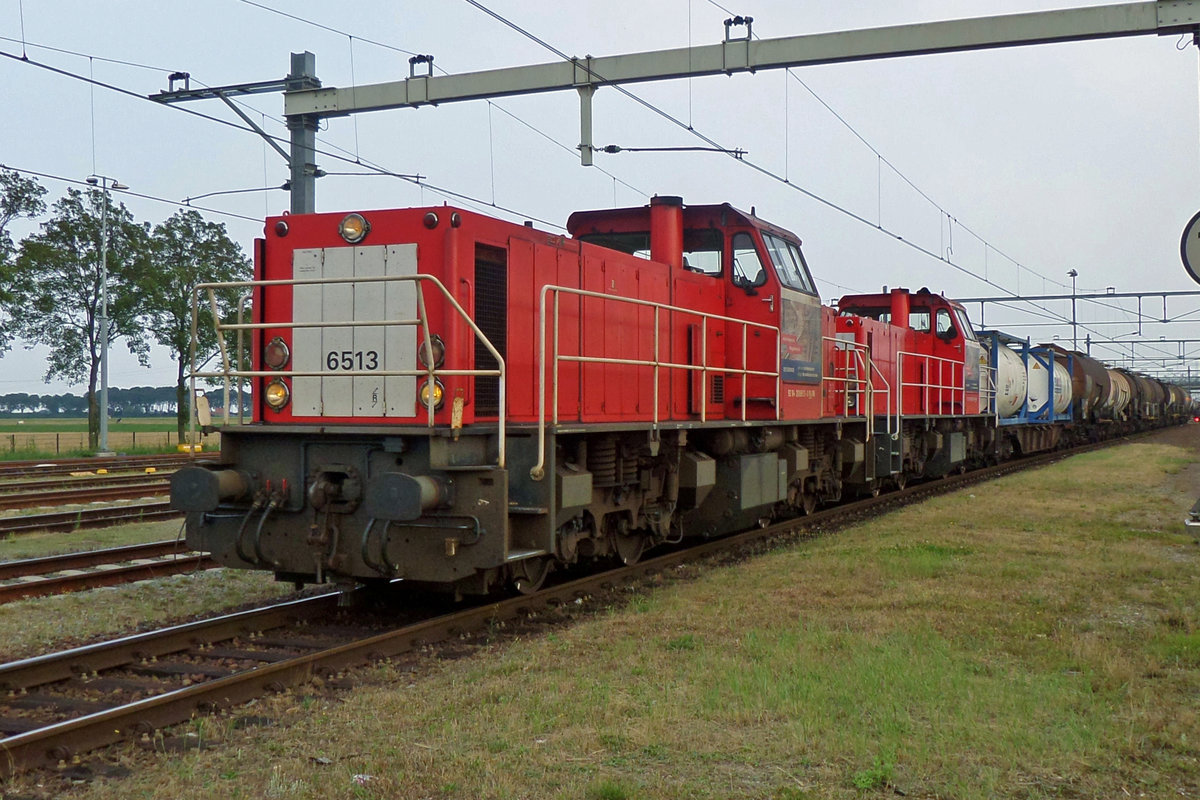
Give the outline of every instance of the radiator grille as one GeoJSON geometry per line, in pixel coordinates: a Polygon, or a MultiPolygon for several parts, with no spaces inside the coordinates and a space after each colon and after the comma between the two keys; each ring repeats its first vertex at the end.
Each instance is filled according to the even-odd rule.
{"type": "MultiPolygon", "coordinates": [[[[502,357],[507,357],[506,345],[507,335],[507,282],[506,253],[503,249],[479,245],[476,249],[475,272],[475,322],[502,357]]],[[[499,414],[499,377],[480,376],[475,379],[475,409],[478,416],[495,416],[499,414]]],[[[498,363],[481,341],[476,339],[474,352],[476,369],[497,369],[498,363]]]]}
{"type": "Polygon", "coordinates": [[[713,404],[720,405],[724,403],[725,387],[725,375],[714,375],[712,378],[712,388],[711,401],[713,404]]]}

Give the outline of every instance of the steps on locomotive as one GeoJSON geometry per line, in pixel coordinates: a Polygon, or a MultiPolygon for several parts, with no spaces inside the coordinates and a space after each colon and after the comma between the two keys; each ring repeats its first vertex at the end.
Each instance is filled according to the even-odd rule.
{"type": "Polygon", "coordinates": [[[510,515],[519,515],[542,516],[549,514],[550,508],[542,506],[522,506],[510,504],[508,510],[510,515]]]}
{"type": "Polygon", "coordinates": [[[875,459],[874,475],[878,478],[893,476],[901,472],[903,467],[901,440],[898,434],[894,437],[889,431],[886,421],[877,421],[873,430],[872,439],[874,443],[875,459]]]}

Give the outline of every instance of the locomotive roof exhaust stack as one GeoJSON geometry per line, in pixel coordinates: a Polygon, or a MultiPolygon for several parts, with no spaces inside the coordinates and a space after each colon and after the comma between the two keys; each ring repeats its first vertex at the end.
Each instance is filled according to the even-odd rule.
{"type": "Polygon", "coordinates": [[[650,256],[653,261],[667,264],[674,269],[683,269],[683,199],[678,196],[654,196],[650,202],[650,256]]]}
{"type": "Polygon", "coordinates": [[[904,327],[908,327],[909,323],[910,306],[909,291],[903,288],[897,288],[890,291],[891,299],[891,324],[895,326],[904,327]]]}

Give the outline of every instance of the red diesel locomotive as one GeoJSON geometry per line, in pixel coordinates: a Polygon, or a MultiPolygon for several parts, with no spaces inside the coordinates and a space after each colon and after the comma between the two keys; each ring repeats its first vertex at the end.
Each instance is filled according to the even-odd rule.
{"type": "MultiPolygon", "coordinates": [[[[172,503],[187,514],[187,542],[230,567],[268,570],[296,583],[401,579],[463,593],[482,593],[505,583],[527,591],[537,587],[554,564],[607,556],[634,562],[648,546],[684,537],[720,535],[824,503],[999,458],[1011,451],[1056,446],[1074,426],[1126,425],[1128,416],[1103,418],[1101,401],[1066,414],[1043,399],[1064,392],[1054,356],[995,334],[981,342],[960,304],[924,290],[842,297],[836,309],[822,305],[796,235],[727,205],[686,206],[676,197],[655,197],[648,206],[574,213],[564,237],[452,207],[270,217],[256,249],[255,270],[251,323],[217,325],[222,338],[251,333],[253,364],[194,376],[253,382],[252,421],[223,427],[220,462],[180,469],[172,479],[172,503]],[[1030,389],[1003,417],[997,406],[1016,391],[999,350],[1016,353],[1030,388],[1037,370],[1050,369],[1039,400],[1030,389]]],[[[1167,419],[1168,404],[1160,400],[1146,418],[1167,419]]]]}

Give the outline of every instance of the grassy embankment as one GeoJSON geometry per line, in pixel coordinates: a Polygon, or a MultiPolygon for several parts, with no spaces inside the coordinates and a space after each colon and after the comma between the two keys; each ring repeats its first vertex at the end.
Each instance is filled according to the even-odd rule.
{"type": "Polygon", "coordinates": [[[141,756],[133,777],[80,789],[81,797],[495,798],[721,798],[928,797],[1176,797],[1200,792],[1200,547],[1181,523],[1200,486],[1196,452],[1161,444],[1136,444],[1090,454],[924,504],[822,539],[634,594],[626,606],[589,612],[585,603],[576,624],[541,635],[511,637],[464,658],[378,666],[361,674],[363,689],[330,698],[317,687],[260,704],[251,712],[280,724],[248,730],[229,718],[196,721],[198,740],[227,739],[226,745],[183,755],[141,756]]]}

